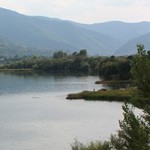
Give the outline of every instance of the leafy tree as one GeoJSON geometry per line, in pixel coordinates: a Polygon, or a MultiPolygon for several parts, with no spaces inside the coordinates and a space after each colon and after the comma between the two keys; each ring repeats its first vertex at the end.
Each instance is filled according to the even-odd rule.
{"type": "Polygon", "coordinates": [[[110,79],[118,78],[116,76],[118,72],[117,67],[118,69],[118,63],[114,61],[105,60],[107,61],[102,62],[100,65],[99,71],[99,75],[102,75],[103,78],[107,80],[112,80],[110,79]]]}
{"type": "Polygon", "coordinates": [[[80,50],[79,54],[80,56],[84,56],[87,57],[87,50],[83,49],[84,50],[80,50]]]}
{"type": "Polygon", "coordinates": [[[140,44],[138,44],[137,47],[138,53],[134,56],[131,68],[131,72],[133,79],[134,80],[136,85],[140,90],[144,96],[150,97],[150,91],[149,93],[150,89],[150,59],[149,52],[148,52],[144,49],[144,45],[140,44]]]}
{"type": "Polygon", "coordinates": [[[130,62],[131,60],[129,58],[125,57],[117,57],[111,56],[110,58],[106,58],[101,61],[99,67],[99,73],[100,77],[101,77],[107,80],[115,80],[113,79],[122,80],[128,80],[130,77],[130,68],[131,70],[130,62]]]}
{"type": "Polygon", "coordinates": [[[119,130],[117,135],[113,135],[111,138],[111,140],[112,148],[116,150],[149,150],[150,148],[150,128],[147,123],[147,121],[145,118],[146,115],[143,116],[145,117],[139,117],[135,116],[135,115],[132,110],[127,104],[126,104],[122,107],[124,111],[123,115],[124,117],[123,121],[121,121],[119,122],[120,126],[120,130],[119,130]]]}
{"type": "Polygon", "coordinates": [[[118,78],[122,80],[127,80],[130,78],[130,74],[131,66],[130,64],[131,62],[132,61],[126,58],[120,58],[118,61],[118,70],[117,75],[118,73],[118,78]]]}
{"type": "Polygon", "coordinates": [[[62,58],[67,57],[67,53],[62,51],[57,51],[59,52],[55,52],[53,55],[53,58],[62,58]]]}

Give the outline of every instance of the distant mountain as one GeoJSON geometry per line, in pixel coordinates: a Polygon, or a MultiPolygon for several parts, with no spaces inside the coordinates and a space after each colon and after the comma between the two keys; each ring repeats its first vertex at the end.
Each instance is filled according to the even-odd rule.
{"type": "Polygon", "coordinates": [[[150,50],[149,42],[150,22],[128,23],[116,21],[107,22],[103,23],[89,24],[83,24],[55,18],[51,18],[40,16],[28,16],[20,14],[14,11],[11,11],[6,9],[0,8],[0,39],[5,39],[6,43],[9,41],[11,44],[3,44],[7,47],[3,46],[3,51],[1,48],[1,52],[2,52],[9,55],[9,51],[11,54],[22,54],[22,49],[27,49],[25,50],[29,54],[34,54],[34,52],[44,55],[48,53],[53,53],[54,51],[63,50],[70,53],[83,49],[87,49],[89,55],[114,55],[123,54],[127,55],[133,53],[132,49],[133,50],[139,42],[143,43],[150,50]],[[8,45],[10,45],[14,44],[15,49],[8,48],[8,45]]]}
{"type": "Polygon", "coordinates": [[[53,54],[46,50],[43,51],[43,50],[32,47],[27,47],[27,46],[16,43],[11,42],[7,40],[1,39],[0,40],[0,56],[11,57],[12,55],[12,57],[17,55],[20,56],[29,56],[33,55],[37,56],[44,55],[49,55],[49,56],[53,54]]]}
{"type": "Polygon", "coordinates": [[[150,32],[150,22],[146,22],[132,23],[128,23],[117,21],[111,21],[109,22],[101,23],[97,23],[89,25],[80,24],[80,26],[85,27],[92,30],[100,32],[104,34],[106,34],[115,38],[119,40],[123,44],[128,41],[134,39],[132,38],[136,38],[149,32],[150,32]]]}
{"type": "Polygon", "coordinates": [[[39,49],[59,50],[63,50],[71,52],[82,49],[87,49],[90,54],[94,54],[107,55],[113,52],[113,50],[117,48],[116,47],[118,43],[114,38],[101,33],[84,28],[80,27],[69,22],[58,19],[53,19],[45,17],[31,17],[19,14],[19,13],[1,8],[0,11],[0,37],[10,40],[10,41],[19,43],[23,44],[27,46],[41,48],[39,49]]]}
{"type": "Polygon", "coordinates": [[[150,32],[146,34],[132,40],[131,40],[125,44],[116,51],[115,55],[131,55],[136,53],[137,51],[136,45],[139,44],[144,44],[144,46],[146,50],[150,50],[150,32]]]}
{"type": "Polygon", "coordinates": [[[21,53],[23,53],[28,50],[23,46],[12,43],[11,42],[6,40],[0,39],[0,55],[4,56],[8,56],[17,55],[17,54],[21,55],[21,53]]]}

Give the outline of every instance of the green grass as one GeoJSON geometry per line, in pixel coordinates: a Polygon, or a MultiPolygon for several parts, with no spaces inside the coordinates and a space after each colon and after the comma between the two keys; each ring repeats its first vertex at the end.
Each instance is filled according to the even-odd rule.
{"type": "Polygon", "coordinates": [[[103,90],[97,91],[84,91],[79,93],[69,94],[67,97],[67,99],[79,99],[90,100],[105,101],[117,101],[121,102],[125,101],[129,101],[129,100],[135,93],[135,89],[129,88],[128,89],[120,90],[113,90],[101,91],[103,90]]]}

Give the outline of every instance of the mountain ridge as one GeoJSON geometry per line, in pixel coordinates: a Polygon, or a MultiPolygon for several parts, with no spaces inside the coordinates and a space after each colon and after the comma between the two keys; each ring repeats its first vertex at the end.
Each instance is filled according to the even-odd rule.
{"type": "Polygon", "coordinates": [[[0,37],[7,39],[13,42],[17,42],[29,46],[46,49],[53,50],[58,50],[62,49],[68,51],[73,51],[82,49],[86,49],[90,51],[92,55],[93,53],[97,54],[101,54],[103,55],[108,54],[107,51],[109,49],[105,41],[103,44],[103,38],[107,38],[108,41],[115,43],[115,39],[106,35],[89,30],[81,28],[75,25],[62,20],[44,18],[42,17],[34,17],[22,15],[18,13],[19,14],[10,11],[6,13],[3,12],[5,11],[0,11],[0,21],[1,19],[0,26],[0,37]]]}
{"type": "MultiPolygon", "coordinates": [[[[61,50],[71,53],[78,50],[82,49],[86,49],[90,55],[119,55],[120,51],[128,52],[123,48],[125,47],[133,52],[133,47],[134,46],[130,47],[132,41],[135,45],[135,48],[137,43],[135,44],[134,39],[139,38],[139,40],[141,36],[146,36],[150,31],[150,22],[145,21],[137,23],[129,23],[118,21],[112,21],[100,23],[88,24],[84,24],[71,21],[67,20],[63,20],[58,18],[52,18],[41,16],[29,16],[21,14],[15,11],[7,10],[9,9],[0,8],[0,38],[4,40],[5,39],[13,43],[16,43],[21,45],[25,45],[25,47],[34,47],[35,49],[39,49],[44,52],[47,51],[51,52],[61,50]]],[[[150,48],[149,46],[146,47],[150,48]]]]}
{"type": "Polygon", "coordinates": [[[143,44],[146,50],[149,50],[150,48],[150,32],[146,34],[131,40],[126,43],[116,51],[115,55],[125,55],[129,54],[127,55],[132,55],[136,53],[137,52],[136,47],[137,44],[143,44]]]}

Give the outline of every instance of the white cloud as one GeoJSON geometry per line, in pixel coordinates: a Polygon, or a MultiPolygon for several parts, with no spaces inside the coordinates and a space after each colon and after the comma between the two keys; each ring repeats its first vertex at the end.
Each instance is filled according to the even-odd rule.
{"type": "Polygon", "coordinates": [[[52,17],[66,19],[75,21],[80,22],[90,23],[97,22],[102,22],[112,20],[117,20],[128,21],[132,22],[145,20],[150,21],[150,2],[147,0],[12,0],[0,0],[0,6],[3,7],[14,10],[29,15],[39,15],[52,17]]]}

